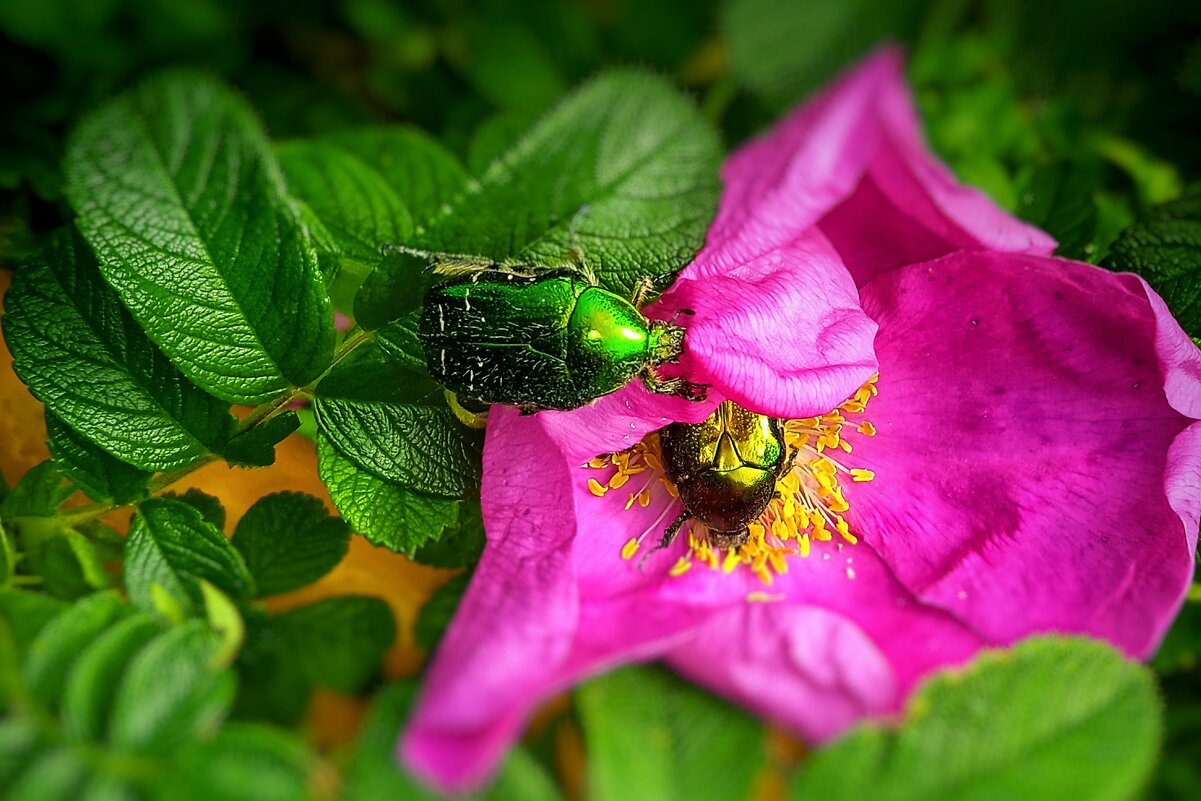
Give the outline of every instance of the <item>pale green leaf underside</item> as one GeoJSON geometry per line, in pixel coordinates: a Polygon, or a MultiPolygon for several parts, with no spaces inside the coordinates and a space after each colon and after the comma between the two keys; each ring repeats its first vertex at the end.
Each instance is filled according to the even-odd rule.
{"type": "Polygon", "coordinates": [[[204,74],[180,71],[157,74],[87,117],[70,138],[64,163],[68,196],[79,216],[79,227],[99,255],[102,271],[148,334],[186,375],[201,387],[231,402],[262,402],[292,386],[310,383],[329,363],[333,345],[332,313],[317,267],[316,254],[256,119],[241,99],[204,74]]]}
{"type": "Polygon", "coordinates": [[[414,245],[430,250],[464,253],[543,264],[563,264],[572,245],[581,248],[605,287],[628,296],[639,276],[666,278],[684,266],[700,247],[717,203],[720,144],[711,124],[667,80],[641,72],[621,71],[605,74],[570,95],[435,216],[418,229],[414,245]],[[574,240],[569,233],[574,218],[574,240]]]}
{"type": "Polygon", "coordinates": [[[43,253],[21,267],[6,298],[5,337],[14,358],[14,369],[38,399],[64,423],[106,451],[144,470],[167,470],[183,466],[223,446],[234,424],[226,405],[192,385],[141,332],[114,292],[103,281],[86,245],[64,230],[51,238],[43,253]]]}
{"type": "Polygon", "coordinates": [[[1152,676],[1144,667],[1127,661],[1107,646],[1090,640],[1042,638],[983,656],[965,671],[953,671],[934,678],[909,700],[907,720],[897,731],[867,724],[816,755],[797,776],[790,796],[793,801],[817,801],[833,798],[871,798],[877,801],[986,801],[1033,798],[1114,801],[1133,798],[1151,773],[1161,736],[1159,705],[1152,676]]]}

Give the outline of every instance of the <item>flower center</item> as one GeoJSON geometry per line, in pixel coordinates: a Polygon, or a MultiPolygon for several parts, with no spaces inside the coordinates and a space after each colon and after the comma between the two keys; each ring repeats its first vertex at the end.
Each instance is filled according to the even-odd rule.
{"type": "MultiPolygon", "coordinates": [[[[787,556],[809,557],[816,543],[854,544],[858,541],[842,515],[850,508],[842,492],[842,481],[867,482],[874,479],[873,471],[847,465],[855,436],[876,436],[876,427],[863,417],[870,398],[877,394],[875,375],[849,399],[823,416],[782,421],[791,468],[777,479],[775,496],[761,516],[749,525],[745,544],[727,549],[713,545],[709,529],[702,521],[690,519],[678,534],[688,542],[688,549],[670,568],[670,575],[679,576],[698,563],[729,574],[742,565],[770,586],[774,575],[787,572],[787,556]]],[[[598,497],[630,487],[624,509],[655,507],[661,510],[652,524],[638,536],[628,539],[621,551],[623,559],[632,559],[648,539],[656,546],[677,511],[678,490],[664,472],[659,436],[656,431],[626,451],[595,457],[586,466],[607,472],[607,479],[588,478],[589,492],[598,497]]],[[[855,578],[848,558],[847,578],[855,578]]]]}

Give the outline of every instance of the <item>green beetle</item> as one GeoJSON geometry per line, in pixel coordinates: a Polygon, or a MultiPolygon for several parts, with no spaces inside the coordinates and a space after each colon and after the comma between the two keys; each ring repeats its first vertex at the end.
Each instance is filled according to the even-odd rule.
{"type": "Polygon", "coordinates": [[[574,409],[621,388],[638,374],[652,391],[703,400],[705,387],[679,379],[661,377],[655,368],[679,360],[685,330],[671,322],[648,320],[638,309],[651,289],[649,281],[640,285],[631,301],[600,287],[587,270],[541,268],[440,257],[433,271],[450,277],[426,290],[418,334],[431,376],[456,394],[488,403],[516,405],[528,414],[543,409],[574,409]]]}
{"type": "Polygon", "coordinates": [[[776,482],[792,467],[781,420],[751,412],[729,401],[724,401],[705,421],[696,424],[674,423],[660,431],[664,471],[675,485],[685,508],[682,514],[669,526],[656,550],[669,546],[687,519],[694,519],[708,526],[710,543],[719,548],[738,548],[749,540],[748,526],[762,515],[774,497],[776,482]]]}

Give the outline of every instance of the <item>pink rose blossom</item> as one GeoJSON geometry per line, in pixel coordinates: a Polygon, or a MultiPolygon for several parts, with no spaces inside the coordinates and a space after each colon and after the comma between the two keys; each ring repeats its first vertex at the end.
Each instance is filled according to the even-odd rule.
{"type": "Polygon", "coordinates": [[[663,658],[679,672],[814,740],[831,737],[863,717],[893,712],[927,673],[1037,632],[1083,633],[1108,640],[1134,658],[1151,655],[1179,607],[1193,572],[1201,492],[1201,355],[1142,279],[1050,257],[1054,241],[1002,212],[981,193],[963,186],[926,150],[896,52],[883,50],[726,162],[722,206],[701,253],[649,312],[658,317],[693,308],[682,367],[689,379],[712,384],[710,401],[701,405],[649,394],[637,383],[584,409],[520,417],[514,410],[494,408],[487,432],[482,496],[488,543],[469,590],[428,671],[423,693],[402,743],[403,758],[413,771],[444,790],[463,790],[484,781],[539,701],[589,675],[626,662],[663,658]],[[821,457],[808,450],[797,475],[818,493],[828,524],[797,526],[799,502],[751,555],[711,554],[684,535],[660,553],[650,550],[681,507],[657,476],[652,448],[597,461],[596,455],[624,451],[670,421],[701,421],[723,398],[822,435],[839,466],[835,490],[818,488],[821,457]]]}

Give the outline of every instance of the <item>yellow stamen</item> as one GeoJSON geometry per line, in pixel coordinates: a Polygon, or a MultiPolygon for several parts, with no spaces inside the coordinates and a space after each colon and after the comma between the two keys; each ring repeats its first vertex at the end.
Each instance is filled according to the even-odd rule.
{"type": "Polygon", "coordinates": [[[597,497],[603,497],[607,491],[605,487],[598,482],[595,478],[588,478],[588,488],[593,495],[597,497]]]}
{"type": "Polygon", "coordinates": [[[621,554],[623,559],[628,560],[634,556],[639,546],[639,542],[637,538],[632,538],[626,542],[622,549],[621,554]]]}
{"type": "Polygon", "coordinates": [[[682,556],[672,567],[669,571],[669,575],[674,577],[682,575],[690,569],[692,565],[692,561],[682,556]]]}
{"type": "Polygon", "coordinates": [[[875,474],[873,471],[865,469],[853,469],[850,471],[854,482],[870,482],[875,478],[875,474]]]}

